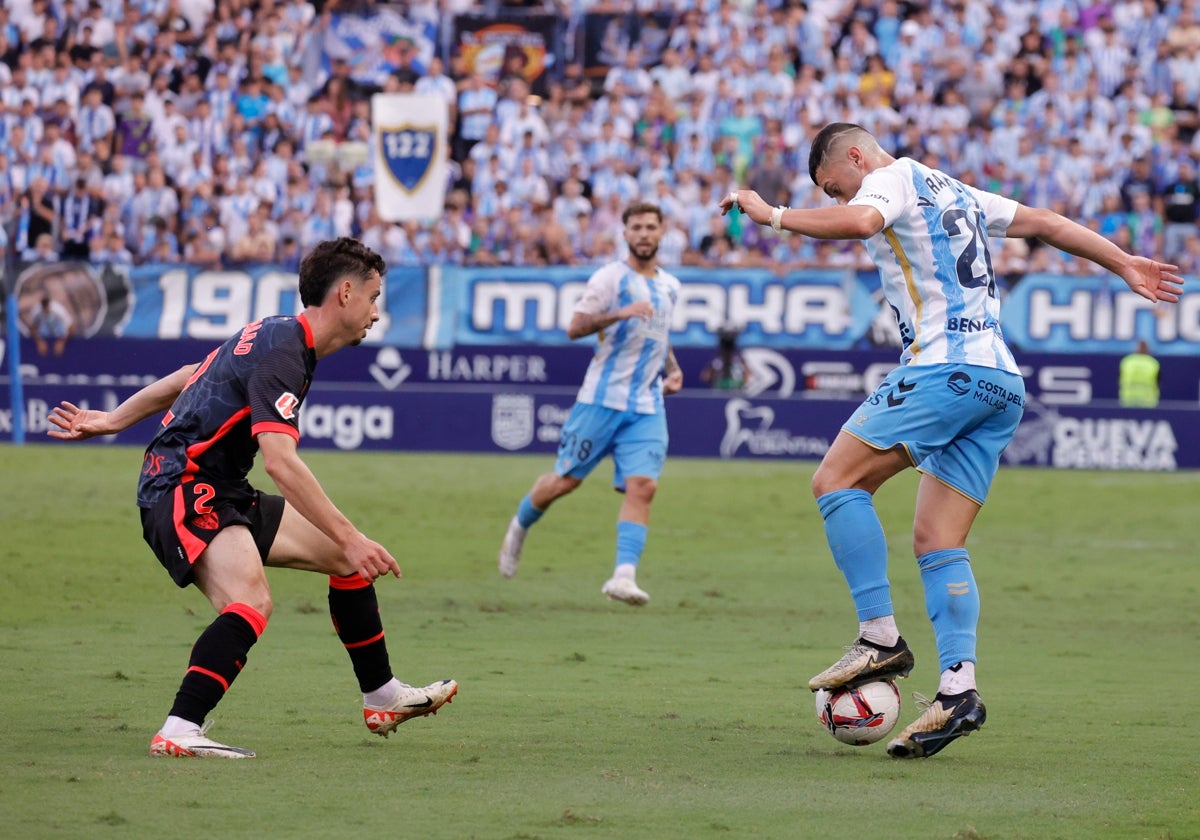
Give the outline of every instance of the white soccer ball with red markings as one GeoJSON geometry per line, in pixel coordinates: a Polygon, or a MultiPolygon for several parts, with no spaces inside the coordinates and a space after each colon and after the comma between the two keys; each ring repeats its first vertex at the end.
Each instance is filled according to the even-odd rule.
{"type": "Polygon", "coordinates": [[[887,736],[898,721],[901,705],[900,693],[893,679],[866,683],[853,688],[822,689],[815,692],[815,703],[818,720],[836,740],[849,745],[861,746],[877,742],[887,736]]]}

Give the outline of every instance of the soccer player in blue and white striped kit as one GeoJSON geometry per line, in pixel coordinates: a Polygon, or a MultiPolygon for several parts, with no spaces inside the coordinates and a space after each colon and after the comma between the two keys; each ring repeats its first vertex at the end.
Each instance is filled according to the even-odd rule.
{"type": "Polygon", "coordinates": [[[516,573],[527,531],[556,499],[573,491],[607,455],[615,461],[614,487],[625,494],[617,521],[615,570],[601,590],[608,598],[641,607],[650,597],[636,583],[636,570],[646,542],[650,510],[669,442],[662,398],[682,388],[682,374],[669,345],[669,329],[681,282],[656,264],[656,255],[664,232],[662,211],[656,204],[633,203],[623,211],[624,237],[629,249],[628,259],[603,265],[589,279],[567,331],[572,340],[598,333],[598,346],[562,434],[554,471],[540,476],[522,500],[509,525],[497,560],[500,573],[509,578],[516,573]]]}
{"type": "Polygon", "coordinates": [[[810,151],[810,177],[840,206],[814,209],[772,208],[752,190],[735,190],[722,200],[721,211],[740,210],[757,223],[819,239],[862,239],[879,271],[887,301],[896,315],[903,347],[901,363],[851,415],[815,473],[812,484],[834,559],[848,583],[859,617],[859,637],[837,663],[809,680],[810,690],[831,689],[909,675],[915,659],[896,627],[887,572],[887,547],[872,495],[888,479],[911,466],[921,471],[914,521],[913,544],[937,645],[941,675],[937,694],[919,717],[888,744],[888,754],[900,758],[929,756],[984,724],[986,713],[974,680],[979,597],[965,543],[1024,408],[1024,382],[1002,333],[988,235],[1031,238],[1089,260],[1120,276],[1134,292],[1152,301],[1176,302],[1182,289],[1177,267],[1123,252],[1116,244],[1052,211],[1028,207],[1005,197],[972,188],[915,160],[889,156],[868,131],[851,123],[831,123],[817,134],[810,151]]]}

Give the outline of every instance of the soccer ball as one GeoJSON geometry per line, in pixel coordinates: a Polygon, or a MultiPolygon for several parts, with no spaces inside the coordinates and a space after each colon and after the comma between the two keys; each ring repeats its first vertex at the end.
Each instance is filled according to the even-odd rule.
{"type": "Polygon", "coordinates": [[[888,735],[898,721],[901,705],[900,694],[893,679],[866,683],[852,688],[820,689],[815,694],[815,706],[818,720],[836,740],[846,744],[858,746],[875,743],[888,735]]]}

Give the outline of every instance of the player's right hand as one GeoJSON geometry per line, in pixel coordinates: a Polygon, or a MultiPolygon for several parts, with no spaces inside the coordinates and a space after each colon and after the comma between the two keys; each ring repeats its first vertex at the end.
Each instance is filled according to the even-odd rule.
{"type": "Polygon", "coordinates": [[[397,578],[402,576],[398,563],[382,545],[360,533],[343,548],[347,558],[362,578],[371,582],[390,573],[397,578]]]}
{"type": "Polygon", "coordinates": [[[108,412],[81,408],[67,401],[62,401],[61,405],[54,408],[46,420],[55,427],[48,430],[47,435],[62,440],[81,440],[113,433],[108,423],[108,412]]]}
{"type": "Polygon", "coordinates": [[[722,200],[719,205],[723,215],[735,210],[739,210],[758,224],[764,224],[770,221],[772,208],[756,191],[747,189],[740,189],[729,192],[722,200]]]}

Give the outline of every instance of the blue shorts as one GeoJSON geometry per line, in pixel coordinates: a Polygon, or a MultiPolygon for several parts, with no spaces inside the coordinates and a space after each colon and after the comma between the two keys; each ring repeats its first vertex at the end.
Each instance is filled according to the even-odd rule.
{"type": "Polygon", "coordinates": [[[613,484],[617,490],[624,491],[626,476],[642,476],[657,480],[662,473],[669,437],[664,413],[642,414],[632,411],[621,411],[583,403],[576,403],[563,427],[555,468],[557,475],[583,480],[610,453],[613,457],[615,465],[613,484]]]}
{"type": "Polygon", "coordinates": [[[982,505],[985,500],[1003,451],[1013,437],[1022,416],[1025,398],[1024,380],[1020,375],[981,366],[954,364],[921,365],[895,368],[841,428],[874,448],[885,450],[903,446],[917,469],[929,474],[982,505]]]}

